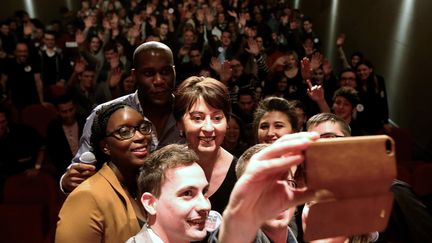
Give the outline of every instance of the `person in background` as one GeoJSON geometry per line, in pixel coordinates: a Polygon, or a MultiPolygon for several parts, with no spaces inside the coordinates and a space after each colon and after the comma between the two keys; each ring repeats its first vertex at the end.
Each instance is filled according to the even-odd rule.
{"type": "Polygon", "coordinates": [[[297,131],[297,117],[295,112],[288,101],[282,98],[274,97],[268,97],[263,100],[259,103],[257,108],[254,114],[254,131],[257,143],[272,143],[285,134],[289,134],[293,133],[297,131]]]}
{"type": "Polygon", "coordinates": [[[59,117],[48,124],[46,139],[46,155],[47,161],[55,170],[55,176],[59,179],[70,163],[71,160],[78,150],[79,141],[85,121],[85,117],[77,117],[75,105],[72,99],[69,95],[64,95],[59,97],[55,100],[55,104],[59,117]]]}
{"type": "Polygon", "coordinates": [[[236,157],[240,157],[241,155],[249,146],[245,139],[244,130],[244,125],[240,118],[237,116],[233,114],[231,114],[228,124],[226,135],[225,134],[224,140],[221,146],[236,157]]]}
{"type": "Polygon", "coordinates": [[[358,93],[355,89],[348,87],[342,87],[335,92],[333,99],[333,104],[332,109],[334,114],[335,114],[344,120],[350,127],[352,136],[357,136],[364,135],[364,132],[361,126],[354,117],[356,113],[358,105],[360,101],[358,93]]]}

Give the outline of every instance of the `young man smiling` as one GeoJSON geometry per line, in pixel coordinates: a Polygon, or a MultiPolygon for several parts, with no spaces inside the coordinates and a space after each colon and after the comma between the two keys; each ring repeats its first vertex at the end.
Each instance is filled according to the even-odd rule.
{"type": "Polygon", "coordinates": [[[129,239],[127,243],[142,242],[183,242],[200,241],[206,236],[207,232],[205,226],[205,222],[210,209],[210,202],[207,195],[208,185],[204,172],[197,162],[199,157],[184,145],[173,144],[165,147],[153,153],[146,159],[138,180],[138,185],[141,197],[141,202],[144,207],[146,215],[146,220],[145,225],[137,235],[129,239]]]}

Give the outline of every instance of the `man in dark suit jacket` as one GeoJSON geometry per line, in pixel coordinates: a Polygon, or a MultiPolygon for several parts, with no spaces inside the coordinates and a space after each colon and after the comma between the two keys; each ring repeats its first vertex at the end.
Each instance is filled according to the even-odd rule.
{"type": "Polygon", "coordinates": [[[81,136],[85,120],[81,118],[77,117],[75,105],[70,96],[65,95],[60,97],[56,101],[56,107],[60,118],[54,120],[48,125],[46,141],[46,153],[48,161],[54,166],[56,176],[60,177],[69,165],[71,160],[78,149],[79,145],[79,139],[81,136]]]}

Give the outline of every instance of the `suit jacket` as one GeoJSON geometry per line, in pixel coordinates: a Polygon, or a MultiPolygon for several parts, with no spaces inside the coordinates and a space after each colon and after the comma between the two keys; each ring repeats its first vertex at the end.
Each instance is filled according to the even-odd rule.
{"type": "Polygon", "coordinates": [[[57,224],[56,239],[56,243],[95,242],[114,242],[112,243],[124,242],[139,232],[140,228],[134,209],[126,193],[114,173],[108,165],[104,164],[101,170],[78,186],[66,199],[59,214],[59,220],[57,224]]]}
{"type": "MultiPolygon", "coordinates": [[[[54,166],[56,170],[56,174],[58,178],[66,171],[66,169],[70,164],[74,156],[71,150],[67,139],[63,129],[63,124],[60,118],[54,120],[49,124],[47,128],[46,145],[46,154],[50,163],[54,166]]],[[[78,139],[81,137],[85,121],[85,119],[77,119],[78,127],[78,139]]]]}

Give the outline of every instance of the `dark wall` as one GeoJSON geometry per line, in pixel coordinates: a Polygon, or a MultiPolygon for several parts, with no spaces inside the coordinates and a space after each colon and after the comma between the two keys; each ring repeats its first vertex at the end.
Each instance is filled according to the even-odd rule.
{"type": "Polygon", "coordinates": [[[45,23],[50,23],[48,22],[52,20],[60,17],[59,11],[60,7],[65,6],[72,10],[72,8],[76,9],[80,7],[80,0],[2,0],[0,6],[0,19],[2,19],[13,15],[15,11],[21,9],[25,10],[29,13],[31,18],[37,18],[41,20],[45,23]]]}
{"type": "MultiPolygon", "coordinates": [[[[301,1],[300,8],[306,13],[310,13],[314,20],[314,26],[320,34],[324,43],[331,43],[330,49],[326,44],[323,45],[326,56],[336,55],[334,47],[335,37],[338,33],[343,32],[347,35],[345,49],[348,55],[355,50],[361,50],[374,64],[376,73],[384,76],[386,82],[390,109],[390,119],[399,126],[409,130],[417,143],[429,157],[432,150],[432,132],[430,128],[432,124],[432,79],[430,74],[432,70],[432,16],[429,12],[432,8],[432,1],[426,0],[396,0],[331,1],[329,0],[309,1],[301,1]],[[336,20],[332,32],[331,20],[333,16],[336,20]],[[333,4],[338,2],[337,11],[332,10],[333,4]]],[[[334,60],[334,66],[337,67],[338,61],[334,60]]]]}

